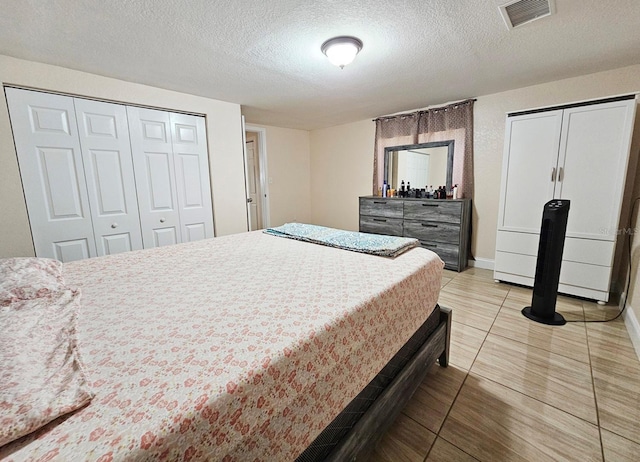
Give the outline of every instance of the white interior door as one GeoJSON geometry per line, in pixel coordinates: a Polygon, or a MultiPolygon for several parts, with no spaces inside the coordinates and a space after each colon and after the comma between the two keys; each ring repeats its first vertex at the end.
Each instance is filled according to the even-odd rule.
{"type": "Polygon", "coordinates": [[[143,249],[132,161],[130,140],[125,106],[83,99],[74,98],[75,106],[89,199],[98,255],[108,255],[127,251],[143,249]]]}
{"type": "Polygon", "coordinates": [[[54,258],[65,262],[97,256],[90,208],[78,135],[73,99],[69,97],[19,89],[7,88],[6,92],[23,185],[35,249],[36,256],[54,258]]]}
{"type": "Polygon", "coordinates": [[[148,248],[174,244],[182,242],[178,205],[175,183],[174,163],[169,112],[131,107],[126,107],[130,133],[142,235],[144,248],[148,248]]]}
{"type": "Polygon", "coordinates": [[[178,204],[183,242],[187,242],[214,237],[211,192],[205,122],[204,117],[193,116],[184,114],[170,113],[170,120],[172,131],[172,145],[174,158],[178,204]]]}
{"type": "Polygon", "coordinates": [[[615,231],[618,225],[622,197],[635,109],[635,99],[616,102],[565,109],[560,153],[558,185],[556,189],[556,197],[571,200],[567,229],[567,236],[604,240],[615,240],[617,235],[615,231]]]}
{"type": "Polygon", "coordinates": [[[499,214],[499,229],[506,230],[539,233],[544,204],[553,198],[555,181],[557,174],[558,153],[562,123],[562,110],[553,111],[510,117],[507,120],[505,143],[505,154],[503,159],[502,190],[499,214]]]}
{"type": "Polygon", "coordinates": [[[247,177],[248,205],[250,217],[250,231],[256,230],[262,228],[262,220],[260,214],[259,172],[258,163],[254,141],[247,141],[246,145],[247,177]]]}

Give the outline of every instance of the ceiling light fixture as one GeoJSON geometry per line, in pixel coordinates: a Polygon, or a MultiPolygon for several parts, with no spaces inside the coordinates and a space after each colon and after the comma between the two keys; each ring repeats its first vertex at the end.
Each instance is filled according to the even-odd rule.
{"type": "Polygon", "coordinates": [[[324,42],[321,47],[321,51],[325,54],[331,63],[341,68],[352,62],[363,47],[362,41],[355,37],[349,36],[338,36],[330,39],[324,42]]]}

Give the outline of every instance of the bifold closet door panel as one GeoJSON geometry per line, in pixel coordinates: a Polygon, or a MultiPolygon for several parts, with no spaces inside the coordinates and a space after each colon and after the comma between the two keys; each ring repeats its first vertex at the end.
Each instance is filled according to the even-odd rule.
{"type": "Polygon", "coordinates": [[[127,111],[135,177],[143,242],[145,248],[149,248],[180,243],[182,240],[175,182],[174,160],[171,133],[170,117],[168,112],[127,106],[127,111]]]}
{"type": "Polygon", "coordinates": [[[534,233],[539,233],[543,208],[545,203],[554,197],[554,188],[557,175],[557,162],[562,123],[562,110],[552,111],[511,117],[507,118],[505,142],[505,151],[503,159],[501,194],[498,229],[534,233]]]}
{"type": "Polygon", "coordinates": [[[143,248],[133,167],[126,109],[123,105],[107,103],[75,98],[74,102],[75,106],[89,199],[98,255],[108,255],[143,248]]]}
{"type": "Polygon", "coordinates": [[[571,200],[567,229],[567,236],[611,241],[616,239],[625,180],[636,104],[635,100],[621,101],[564,109],[562,138],[560,146],[559,174],[555,197],[571,200]]]}
{"type": "Polygon", "coordinates": [[[36,255],[56,259],[65,262],[97,256],[96,248],[74,106],[73,98],[40,92],[10,88],[5,88],[11,121],[36,255]]]}
{"type": "Polygon", "coordinates": [[[211,192],[205,122],[203,117],[193,116],[182,114],[170,113],[177,191],[182,237],[184,242],[214,237],[212,209],[211,192]]]}

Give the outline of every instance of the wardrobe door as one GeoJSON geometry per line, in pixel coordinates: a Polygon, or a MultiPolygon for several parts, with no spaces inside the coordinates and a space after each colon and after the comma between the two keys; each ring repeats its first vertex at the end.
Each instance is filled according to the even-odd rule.
{"type": "Polygon", "coordinates": [[[498,228],[503,230],[533,233],[539,233],[542,214],[544,204],[553,198],[557,167],[558,152],[562,122],[562,110],[552,111],[511,117],[507,118],[505,145],[505,153],[503,159],[502,186],[498,228]]]}
{"type": "Polygon", "coordinates": [[[74,100],[88,192],[98,255],[107,255],[127,251],[142,249],[142,240],[132,161],[127,118],[125,106],[76,98],[74,100]]]}
{"type": "Polygon", "coordinates": [[[181,226],[181,233],[184,242],[214,237],[213,222],[207,144],[204,117],[200,117],[174,113],[170,113],[176,178],[177,194],[181,226]]]}
{"type": "Polygon", "coordinates": [[[567,229],[567,236],[602,240],[616,240],[621,204],[626,174],[636,104],[635,100],[621,101],[564,109],[562,142],[560,148],[560,167],[556,197],[571,200],[567,229]]]}
{"type": "Polygon", "coordinates": [[[148,248],[174,244],[182,242],[175,182],[174,162],[169,112],[145,109],[127,106],[127,110],[140,217],[144,248],[148,248]]]}
{"type": "Polygon", "coordinates": [[[96,256],[96,251],[91,214],[78,135],[73,98],[32,91],[7,88],[6,93],[30,223],[37,257],[53,258],[65,262],[96,256]]]}

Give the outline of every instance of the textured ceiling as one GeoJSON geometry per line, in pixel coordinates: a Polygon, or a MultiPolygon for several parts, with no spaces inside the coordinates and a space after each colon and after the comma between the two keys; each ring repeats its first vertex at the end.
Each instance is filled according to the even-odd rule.
{"type": "Polygon", "coordinates": [[[507,0],[269,0],[260,2],[245,0],[0,0],[0,54],[26,59],[241,104],[248,122],[295,128],[314,129],[510,89],[640,63],[640,0],[556,0],[556,14],[510,31],[506,29],[497,7],[507,0]],[[355,35],[364,42],[364,48],[353,63],[342,70],[330,64],[319,48],[326,39],[338,35],[355,35]]]}

